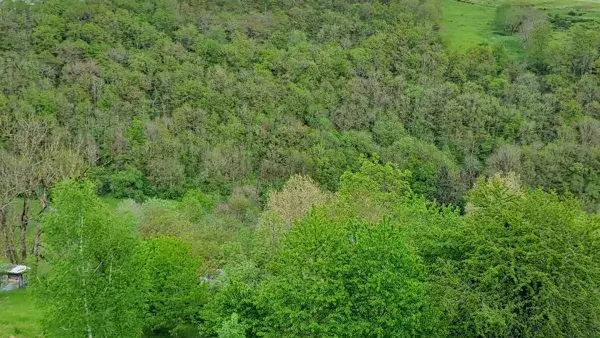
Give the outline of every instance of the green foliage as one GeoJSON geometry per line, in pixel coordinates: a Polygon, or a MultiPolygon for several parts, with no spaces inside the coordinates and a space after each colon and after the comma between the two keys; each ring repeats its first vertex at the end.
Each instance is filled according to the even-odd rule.
{"type": "Polygon", "coordinates": [[[182,201],[151,199],[142,204],[138,204],[132,201],[121,204],[120,211],[122,217],[129,217],[135,219],[136,229],[143,238],[152,238],[161,236],[178,238],[191,245],[193,254],[201,259],[205,265],[213,267],[220,260],[221,246],[228,242],[235,240],[236,233],[243,224],[234,214],[227,210],[208,212],[203,208],[213,203],[214,198],[195,191],[191,193],[182,201]],[[212,201],[206,204],[205,197],[212,201]]]}
{"type": "Polygon", "coordinates": [[[359,170],[355,172],[349,171],[345,172],[341,178],[341,187],[338,193],[338,198],[334,200],[331,206],[331,214],[339,219],[344,220],[355,218],[375,222],[380,222],[387,213],[397,204],[406,200],[413,194],[408,181],[412,174],[408,171],[401,171],[394,168],[389,164],[382,165],[376,162],[362,158],[360,161],[361,165],[359,170]]]}
{"type": "Polygon", "coordinates": [[[396,142],[390,147],[382,151],[382,159],[395,165],[400,169],[412,172],[411,180],[411,187],[413,191],[418,194],[422,194],[431,200],[437,199],[441,203],[458,205],[459,200],[461,195],[460,182],[458,175],[458,169],[452,159],[446,154],[442,152],[432,145],[416,139],[412,137],[403,137],[396,142]]]}
{"type": "MultiPolygon", "coordinates": [[[[346,172],[341,179],[341,188],[306,216],[304,205],[294,209],[286,197],[303,196],[315,188],[298,177],[281,192],[274,193],[265,215],[278,209],[293,218],[274,248],[261,241],[246,242],[230,239],[222,248],[221,269],[204,269],[203,284],[198,283],[199,261],[193,253],[192,244],[202,243],[203,239],[193,232],[179,239],[159,236],[183,214],[182,202],[153,200],[140,209],[141,217],[169,216],[160,220],[159,232],[144,241],[142,249],[129,248],[129,257],[137,262],[137,272],[144,271],[135,299],[147,304],[145,327],[158,333],[168,331],[174,335],[186,332],[198,324],[202,335],[228,337],[273,337],[305,335],[367,337],[399,336],[500,337],[512,336],[587,337],[597,335],[597,312],[600,302],[597,281],[600,276],[597,236],[600,225],[598,217],[584,213],[576,199],[536,190],[523,190],[515,173],[480,180],[470,192],[464,215],[449,207],[441,207],[411,192],[408,173],[362,158],[360,170],[346,172]],[[254,262],[250,253],[265,249],[272,251],[254,262]]],[[[111,213],[94,212],[100,208],[90,186],[81,194],[81,184],[65,182],[55,192],[58,213],[48,216],[54,227],[77,220],[64,214],[65,206],[84,204],[85,218],[94,224],[102,223],[102,235],[111,234],[106,228],[119,223],[104,223],[111,213]]],[[[59,304],[74,305],[72,298],[100,302],[82,291],[79,277],[64,281],[64,262],[50,259],[50,273],[40,275],[39,294],[46,299],[50,290],[61,288],[46,305],[46,309],[59,309],[59,304]],[[68,294],[63,291],[75,286],[68,294]]],[[[77,234],[69,233],[72,244],[60,247],[68,262],[80,257],[77,234]]],[[[111,283],[104,278],[97,289],[111,283]]],[[[129,275],[111,275],[125,281],[129,275]]],[[[82,310],[68,317],[83,316],[82,310]]],[[[71,214],[83,209],[70,207],[71,214]]],[[[102,238],[105,245],[114,243],[102,238]]],[[[67,271],[81,274],[71,267],[67,271]]],[[[195,191],[191,196],[204,196],[195,191]]]]}
{"type": "Polygon", "coordinates": [[[145,259],[145,268],[148,274],[149,282],[149,288],[146,296],[148,307],[148,314],[145,321],[145,327],[152,331],[168,331],[175,335],[179,330],[196,325],[199,318],[199,312],[204,302],[204,294],[198,274],[201,264],[200,260],[194,256],[191,250],[191,245],[177,238],[161,237],[146,239],[143,244],[143,251],[145,259]]]}
{"type": "Polygon", "coordinates": [[[203,336],[341,336],[598,337],[598,217],[580,210],[597,211],[600,204],[600,35],[593,5],[551,0],[395,1],[235,1],[50,0],[38,2],[0,1],[0,240],[3,259],[17,261],[15,239],[41,244],[38,287],[48,337],[80,336],[123,337],[156,334],[182,335],[199,330],[203,336]],[[39,198],[45,206],[44,228],[33,233],[26,220],[38,221],[34,211],[15,210],[19,197],[39,198]],[[115,214],[98,200],[90,185],[67,181],[47,196],[58,180],[86,176],[98,183],[97,193],[120,199],[115,214]],[[515,173],[488,181],[480,176],[515,173]]]}
{"type": "Polygon", "coordinates": [[[201,332],[206,332],[208,336],[213,336],[226,326],[235,331],[243,326],[250,337],[255,337],[260,325],[262,318],[257,308],[255,299],[257,290],[261,282],[261,278],[263,271],[252,262],[246,259],[238,259],[231,259],[218,276],[208,281],[208,286],[207,290],[209,294],[208,302],[203,310],[202,317],[204,322],[201,328],[201,332]],[[233,313],[240,317],[237,325],[232,324],[232,317],[233,313]]]}
{"type": "Polygon", "coordinates": [[[43,227],[45,234],[45,259],[50,267],[48,273],[41,273],[36,277],[40,280],[36,285],[40,303],[45,312],[43,324],[47,337],[81,336],[104,336],[137,337],[141,335],[145,305],[144,290],[147,282],[139,249],[139,241],[128,224],[124,224],[94,193],[94,187],[89,183],[80,183],[73,181],[61,182],[53,191],[54,211],[43,219],[43,227]]]}
{"type": "Polygon", "coordinates": [[[4,275],[7,272],[12,269],[13,265],[9,263],[4,262],[0,262],[0,274],[4,275]]]}
{"type": "Polygon", "coordinates": [[[205,216],[213,211],[218,201],[218,196],[211,194],[206,194],[201,191],[197,189],[186,191],[186,194],[182,197],[181,207],[186,214],[193,220],[198,220],[205,216]]]}
{"type": "Polygon", "coordinates": [[[294,222],[303,218],[315,206],[324,204],[330,196],[321,190],[310,178],[297,175],[290,178],[281,191],[277,192],[272,192],[269,197],[265,210],[262,214],[255,233],[255,238],[259,242],[256,248],[256,254],[268,256],[277,248],[281,240],[292,227],[294,222]]]}
{"type": "Polygon", "coordinates": [[[246,328],[243,324],[239,323],[239,319],[237,314],[233,313],[230,319],[223,322],[222,328],[218,330],[218,338],[245,338],[246,336],[245,332],[246,328]]]}
{"type": "Polygon", "coordinates": [[[118,198],[131,198],[137,201],[143,200],[145,196],[146,184],[144,174],[136,168],[131,166],[126,166],[124,169],[111,175],[108,179],[110,183],[109,184],[111,194],[118,198]]]}
{"type": "MultiPolygon", "coordinates": [[[[599,60],[597,31],[591,23],[574,23],[568,31],[554,32],[537,1],[475,4],[455,1],[317,2],[251,2],[242,5],[226,1],[198,4],[168,1],[152,6],[125,1],[99,1],[85,5],[73,0],[55,0],[28,7],[21,3],[3,2],[0,23],[4,29],[0,38],[0,110],[1,148],[13,154],[20,144],[11,137],[21,127],[24,116],[47,122],[49,135],[59,138],[55,146],[65,153],[76,155],[86,164],[101,193],[141,201],[152,197],[179,199],[191,188],[230,197],[230,206],[244,223],[256,218],[255,198],[232,192],[238,187],[253,186],[261,198],[296,174],[311,176],[319,186],[334,191],[340,188],[340,176],[348,169],[357,169],[359,156],[372,157],[376,152],[413,172],[412,189],[441,203],[462,204],[465,190],[471,187],[490,155],[504,145],[541,150],[551,142],[565,143],[561,129],[583,113],[596,119],[600,106],[596,88],[599,60]],[[495,36],[490,28],[496,12],[497,22],[515,36],[495,36]],[[406,145],[408,156],[427,163],[421,167],[410,160],[394,158],[406,145]],[[545,87],[546,75],[565,79],[545,87]],[[450,47],[443,44],[442,37],[450,37],[450,47]],[[422,157],[416,150],[419,146],[426,150],[422,157]]],[[[530,172],[520,172],[527,185],[556,188],[555,184],[534,178],[547,175],[543,166],[533,165],[530,172]]],[[[560,176],[562,187],[594,205],[596,195],[573,187],[578,174],[560,176]]],[[[559,10],[552,2],[552,14],[559,10]]]]}
{"type": "Polygon", "coordinates": [[[269,274],[260,292],[260,301],[266,313],[264,335],[268,337],[299,336],[308,332],[320,336],[353,336],[360,337],[407,336],[436,336],[435,313],[429,312],[424,271],[419,259],[409,248],[402,244],[404,240],[400,226],[387,221],[377,224],[371,224],[359,221],[350,221],[343,223],[331,222],[320,212],[315,212],[294,227],[267,269],[269,274]]]}
{"type": "Polygon", "coordinates": [[[256,209],[258,200],[257,191],[253,187],[247,186],[242,187],[238,187],[233,190],[231,196],[229,196],[227,203],[229,208],[233,213],[236,216],[241,220],[244,220],[248,218],[253,216],[254,212],[256,209]]]}
{"type": "Polygon", "coordinates": [[[600,301],[597,284],[600,267],[597,257],[594,231],[598,228],[598,220],[582,212],[577,202],[571,198],[564,198],[540,191],[523,192],[514,177],[503,178],[496,176],[488,181],[480,181],[469,195],[470,209],[456,239],[461,253],[459,258],[447,261],[438,267],[448,275],[442,275],[442,284],[452,289],[445,295],[451,320],[450,333],[457,336],[483,336],[498,337],[515,336],[530,337],[540,335],[546,337],[587,337],[599,335],[596,323],[598,319],[597,311],[600,301]]]}
{"type": "Polygon", "coordinates": [[[348,171],[344,173],[341,178],[341,185],[340,194],[354,194],[358,192],[365,192],[370,191],[396,197],[401,197],[411,194],[411,189],[406,180],[412,175],[409,171],[400,171],[394,168],[389,164],[382,165],[377,163],[378,157],[374,161],[363,158],[359,160],[361,165],[358,171],[354,172],[348,171]]]}

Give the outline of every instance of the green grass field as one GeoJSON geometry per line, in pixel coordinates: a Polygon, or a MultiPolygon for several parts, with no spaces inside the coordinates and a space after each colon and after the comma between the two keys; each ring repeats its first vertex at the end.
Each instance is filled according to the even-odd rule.
{"type": "Polygon", "coordinates": [[[570,9],[593,10],[600,10],[600,0],[513,0],[512,3],[520,4],[525,5],[533,5],[541,9],[570,9]]]}
{"type": "Polygon", "coordinates": [[[503,3],[507,3],[524,6],[534,6],[540,9],[564,9],[568,10],[573,9],[587,10],[591,11],[600,10],[600,0],[466,0],[465,2],[481,5],[484,5],[493,7],[503,3]]]}
{"type": "MultiPolygon", "coordinates": [[[[564,16],[573,11],[581,18],[600,20],[600,0],[468,0],[468,2],[461,2],[454,0],[442,0],[441,6],[442,14],[441,32],[450,50],[457,51],[463,51],[468,48],[480,44],[502,44],[513,55],[520,55],[522,51],[519,39],[515,36],[504,36],[495,33],[492,24],[497,6],[505,2],[522,6],[533,6],[552,15],[558,14],[564,16]]],[[[556,32],[556,38],[560,38],[565,32],[556,32]]]]}
{"type": "MultiPolygon", "coordinates": [[[[30,338],[43,337],[40,322],[42,318],[42,313],[39,307],[35,303],[34,297],[29,289],[25,288],[8,292],[0,292],[0,338],[30,338]]],[[[180,338],[190,338],[198,336],[196,329],[192,328],[186,332],[180,332],[180,338]]],[[[171,335],[147,334],[143,338],[166,338],[171,335]]]]}
{"type": "Polygon", "coordinates": [[[4,292],[0,293],[0,338],[7,338],[11,337],[18,338],[27,338],[42,337],[40,325],[41,313],[35,303],[29,291],[26,288],[9,292],[4,292]]]}
{"type": "Polygon", "coordinates": [[[494,33],[492,25],[496,8],[486,4],[475,4],[460,2],[453,0],[444,0],[442,3],[442,34],[450,49],[456,51],[461,51],[473,46],[484,43],[487,44],[503,44],[507,49],[513,53],[519,53],[521,49],[518,38],[514,36],[503,36],[494,33]]]}

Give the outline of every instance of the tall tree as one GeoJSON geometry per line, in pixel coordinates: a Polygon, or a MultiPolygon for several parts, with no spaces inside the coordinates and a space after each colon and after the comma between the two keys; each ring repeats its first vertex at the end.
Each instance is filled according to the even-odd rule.
{"type": "MultiPolygon", "coordinates": [[[[60,181],[66,179],[72,179],[80,176],[85,172],[87,165],[84,164],[81,153],[80,147],[65,147],[58,136],[52,136],[45,142],[41,156],[39,172],[40,178],[38,188],[35,192],[40,201],[41,209],[39,215],[43,215],[46,212],[50,202],[48,198],[48,192],[60,181]]],[[[34,241],[32,250],[33,255],[38,261],[41,255],[41,243],[43,230],[40,222],[38,222],[36,228],[34,241]]]]}
{"type": "Polygon", "coordinates": [[[107,206],[94,194],[94,187],[89,183],[83,183],[70,180],[60,183],[53,191],[54,211],[43,218],[43,226],[46,234],[45,241],[45,258],[49,268],[48,272],[39,271],[37,287],[40,303],[45,312],[44,320],[45,336],[50,337],[140,337],[142,332],[146,284],[146,280],[139,248],[139,242],[131,228],[109,210],[107,206]]]}
{"type": "Polygon", "coordinates": [[[268,269],[269,276],[265,281],[260,292],[261,303],[266,314],[263,331],[264,337],[299,336],[311,335],[318,336],[373,337],[412,337],[425,336],[434,337],[440,334],[435,312],[428,301],[424,270],[418,257],[406,246],[401,225],[386,221],[376,224],[358,221],[330,222],[322,211],[314,213],[296,225],[285,239],[268,269]]]}
{"type": "Polygon", "coordinates": [[[455,237],[456,245],[447,249],[446,254],[453,258],[440,262],[436,270],[449,272],[440,279],[442,286],[451,287],[451,291],[444,295],[451,321],[450,330],[452,336],[521,337],[595,337],[600,333],[598,309],[600,305],[599,283],[600,277],[600,257],[598,253],[597,234],[600,224],[597,217],[592,217],[583,212],[575,200],[540,191],[523,192],[515,175],[501,176],[497,175],[488,180],[481,180],[469,194],[468,212],[455,237]]]}
{"type": "Polygon", "coordinates": [[[160,237],[147,239],[143,244],[145,264],[149,279],[149,289],[147,294],[148,312],[145,321],[145,325],[148,330],[155,332],[169,332],[175,336],[183,329],[195,328],[199,320],[199,314],[204,302],[204,296],[203,289],[200,283],[199,271],[201,264],[200,260],[191,252],[191,245],[180,239],[172,237],[160,237]]]}
{"type": "Polygon", "coordinates": [[[296,175],[291,177],[281,191],[270,193],[265,212],[262,215],[256,231],[257,237],[261,243],[257,248],[267,250],[266,254],[269,255],[275,250],[284,236],[291,228],[294,222],[302,218],[316,205],[322,204],[326,202],[329,196],[316,185],[313,180],[304,176],[296,175]]]}

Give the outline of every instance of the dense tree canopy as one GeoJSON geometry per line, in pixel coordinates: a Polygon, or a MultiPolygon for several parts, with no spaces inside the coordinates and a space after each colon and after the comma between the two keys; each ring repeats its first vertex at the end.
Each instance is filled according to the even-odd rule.
{"type": "Polygon", "coordinates": [[[446,273],[442,278],[452,289],[447,300],[452,319],[451,332],[460,336],[517,337],[591,337],[599,334],[598,319],[599,290],[597,280],[600,272],[597,257],[597,242],[598,220],[582,213],[577,202],[571,198],[564,198],[538,190],[529,192],[522,191],[514,176],[504,177],[496,176],[487,181],[480,181],[469,194],[469,211],[463,223],[457,229],[457,249],[460,254],[441,264],[439,268],[446,273]]]}
{"type": "Polygon", "coordinates": [[[300,1],[282,0],[117,0],[0,1],[0,239],[2,260],[34,265],[36,291],[45,312],[44,337],[137,337],[148,335],[207,337],[594,337],[599,335],[600,284],[599,210],[600,200],[600,37],[597,22],[569,22],[535,8],[508,3],[498,6],[493,26],[499,34],[515,35],[522,52],[514,56],[501,45],[482,44],[453,53],[441,38],[439,0],[300,1]]]}
{"type": "Polygon", "coordinates": [[[341,224],[330,222],[324,216],[315,213],[296,225],[283,244],[267,271],[274,276],[266,279],[259,299],[267,308],[265,336],[270,337],[315,335],[320,336],[371,337],[426,335],[435,336],[431,331],[430,322],[435,322],[435,315],[428,311],[429,302],[427,297],[424,270],[419,260],[404,243],[401,227],[386,220],[379,224],[370,224],[358,221],[351,221],[341,224]]]}
{"type": "Polygon", "coordinates": [[[596,177],[583,174],[596,170],[597,142],[593,138],[600,98],[597,71],[600,41],[594,31],[580,27],[569,31],[562,47],[548,45],[547,19],[538,12],[500,6],[497,23],[521,35],[528,61],[523,65],[512,63],[501,46],[476,46],[462,54],[446,53],[437,30],[438,9],[430,3],[409,0],[323,3],[318,1],[287,2],[251,1],[148,2],[55,0],[37,2],[32,6],[22,2],[3,2],[0,17],[3,28],[0,38],[0,106],[2,129],[0,144],[10,152],[19,150],[13,135],[26,120],[41,121],[63,146],[75,150],[100,186],[100,193],[142,200],[149,196],[178,197],[192,187],[227,194],[237,185],[255,182],[261,195],[294,174],[307,174],[325,188],[338,189],[339,177],[347,168],[356,166],[358,155],[384,154],[381,159],[414,171],[414,190],[444,203],[461,204],[463,195],[479,174],[502,169],[495,165],[508,145],[521,152],[514,170],[520,172],[525,184],[572,192],[583,199],[587,208],[597,209],[596,177]],[[547,165],[559,159],[564,162],[557,171],[547,165]],[[410,154],[423,147],[424,153],[410,154]]]}

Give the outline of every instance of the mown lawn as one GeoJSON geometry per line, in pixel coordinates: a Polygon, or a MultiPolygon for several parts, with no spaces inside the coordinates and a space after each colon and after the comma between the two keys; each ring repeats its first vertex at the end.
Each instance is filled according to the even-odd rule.
{"type": "Polygon", "coordinates": [[[42,337],[40,325],[41,313],[36,305],[30,292],[27,288],[22,289],[9,292],[0,292],[0,338],[27,338],[42,337]]]}

